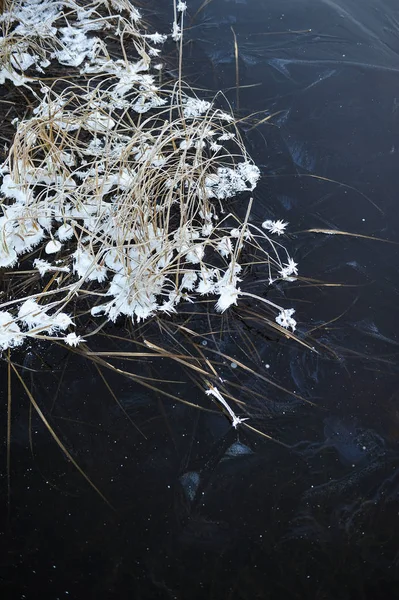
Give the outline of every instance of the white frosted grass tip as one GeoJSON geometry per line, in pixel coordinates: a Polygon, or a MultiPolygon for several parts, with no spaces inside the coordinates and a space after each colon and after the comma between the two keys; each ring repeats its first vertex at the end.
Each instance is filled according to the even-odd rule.
{"type": "Polygon", "coordinates": [[[271,233],[274,234],[281,235],[285,233],[285,230],[288,225],[288,223],[283,221],[284,220],[277,220],[275,221],[271,220],[267,220],[262,223],[262,227],[267,230],[271,233]]]}
{"type": "Polygon", "coordinates": [[[297,323],[292,317],[292,316],[295,312],[295,310],[291,308],[292,309],[282,309],[279,315],[275,319],[278,324],[283,327],[287,329],[291,328],[293,332],[295,331],[297,323]]]}
{"type": "Polygon", "coordinates": [[[66,273],[70,271],[69,267],[65,266],[59,266],[50,264],[49,262],[42,259],[35,259],[33,263],[34,268],[36,268],[39,272],[42,277],[48,272],[66,272],[66,273]]]}
{"type": "Polygon", "coordinates": [[[285,263],[279,271],[280,276],[284,279],[288,281],[295,281],[298,274],[298,270],[297,268],[298,264],[291,258],[289,258],[287,263],[285,263]]]}
{"type": "Polygon", "coordinates": [[[216,386],[211,385],[207,391],[206,389],[206,394],[214,396],[223,406],[226,410],[231,418],[232,426],[236,429],[242,423],[248,420],[248,418],[242,418],[237,416],[233,410],[229,405],[220,392],[216,386]]]}
{"type": "Polygon", "coordinates": [[[86,340],[81,337],[73,332],[68,334],[65,338],[63,338],[66,344],[72,347],[76,347],[81,343],[85,342],[86,340]]]}

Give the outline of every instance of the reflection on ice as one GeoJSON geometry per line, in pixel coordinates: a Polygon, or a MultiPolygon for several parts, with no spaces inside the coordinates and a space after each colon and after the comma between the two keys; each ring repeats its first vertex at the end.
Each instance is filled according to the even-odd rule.
{"type": "Polygon", "coordinates": [[[180,482],[183,488],[185,494],[188,500],[192,502],[194,500],[200,481],[200,476],[198,472],[185,472],[180,478],[180,482]]]}
{"type": "Polygon", "coordinates": [[[239,442],[235,442],[228,448],[225,454],[226,459],[227,458],[232,458],[246,456],[253,454],[253,451],[246,445],[239,442]]]}

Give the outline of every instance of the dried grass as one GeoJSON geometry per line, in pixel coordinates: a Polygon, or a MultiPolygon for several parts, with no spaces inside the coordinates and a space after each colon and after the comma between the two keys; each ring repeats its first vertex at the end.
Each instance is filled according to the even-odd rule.
{"type": "MultiPolygon", "coordinates": [[[[48,10],[48,18],[38,22],[20,2],[3,23],[10,41],[3,62],[11,81],[24,76],[21,62],[42,70],[50,58],[79,69],[86,78],[85,85],[60,79],[53,88],[27,77],[23,83],[39,100],[31,116],[16,123],[17,130],[3,170],[0,266],[11,268],[28,255],[44,279],[40,291],[16,298],[10,283],[10,296],[0,307],[2,348],[14,347],[28,337],[47,339],[59,336],[72,346],[82,342],[80,334],[62,333],[74,324],[70,305],[80,298],[91,304],[92,315],[104,314],[112,322],[123,314],[138,322],[155,314],[173,314],[182,301],[194,302],[209,294],[217,297],[216,310],[225,311],[242,296],[253,297],[279,311],[278,322],[285,327],[296,328],[292,313],[262,297],[255,297],[239,288],[240,257],[244,244],[256,249],[268,271],[269,281],[296,276],[296,266],[283,247],[260,229],[245,222],[231,224],[233,216],[223,208],[228,198],[254,189],[260,174],[247,153],[237,126],[221,93],[210,101],[197,98],[180,77],[174,85],[158,87],[151,72],[151,54],[158,55],[158,50],[149,44],[165,40],[162,36],[141,33],[138,12],[126,2],[94,2],[89,9],[74,2],[65,2],[63,12],[55,14],[53,2],[41,1],[48,10]],[[103,40],[87,34],[111,26],[119,40],[121,59],[111,60],[103,40]],[[126,46],[134,47],[138,59],[135,63],[127,58],[126,46]],[[67,18],[75,24],[64,28],[55,26],[67,18]],[[34,29],[28,33],[26,18],[34,29]],[[21,23],[15,28],[16,14],[21,23]],[[20,62],[13,58],[20,52],[20,62]],[[42,36],[52,30],[53,36],[42,36]]],[[[184,9],[179,22],[176,10],[172,36],[180,45],[180,66],[183,52],[181,31],[184,9]]],[[[281,233],[284,229],[267,220],[269,232],[281,233]]]]}
{"type": "MultiPolygon", "coordinates": [[[[29,340],[55,341],[93,361],[109,392],[117,399],[102,372],[106,368],[164,396],[205,410],[200,406],[169,391],[167,379],[143,376],[139,361],[165,359],[177,364],[200,389],[208,389],[219,409],[224,410],[234,426],[244,426],[258,432],[232,409],[232,404],[245,413],[246,407],[224,383],[219,374],[225,362],[236,360],[236,368],[286,393],[290,392],[265,376],[256,364],[257,346],[243,333],[240,342],[248,359],[237,360],[216,347],[205,350],[200,342],[221,335],[230,309],[240,301],[258,305],[254,315],[248,307],[241,318],[257,322],[259,327],[294,338],[293,309],[285,309],[268,298],[268,291],[276,280],[295,280],[298,267],[279,240],[287,224],[267,219],[262,226],[250,223],[251,194],[261,174],[248,154],[228,102],[220,91],[214,98],[200,99],[182,79],[184,10],[175,1],[175,17],[171,37],[178,47],[179,77],[176,82],[164,82],[162,65],[158,63],[159,45],[167,36],[144,33],[137,10],[126,0],[54,3],[48,0],[15,1],[1,18],[4,39],[0,47],[1,77],[34,99],[34,109],[15,123],[15,135],[2,168],[3,181],[0,208],[0,267],[4,286],[0,306],[0,348],[8,353],[9,378],[13,372],[29,397],[30,402],[61,449],[97,492],[101,494],[71,457],[25,383],[16,363],[11,361],[10,350],[29,340]],[[111,341],[110,327],[115,320],[121,325],[120,338],[126,348],[120,351],[98,350],[89,346],[94,336],[111,341]],[[245,273],[256,264],[267,274],[263,294],[257,295],[245,290],[245,273]],[[232,212],[228,199],[240,197],[248,208],[242,221],[232,212]],[[69,70],[52,82],[49,76],[57,64],[69,70]],[[105,34],[112,39],[112,54],[105,43],[105,34]]],[[[9,416],[11,412],[11,387],[9,383],[9,416]]]]}

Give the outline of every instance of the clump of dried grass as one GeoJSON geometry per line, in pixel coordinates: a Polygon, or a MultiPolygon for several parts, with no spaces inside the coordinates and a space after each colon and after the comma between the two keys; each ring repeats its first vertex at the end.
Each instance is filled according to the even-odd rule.
{"type": "MultiPolygon", "coordinates": [[[[244,317],[284,334],[296,328],[292,309],[284,309],[266,297],[245,291],[245,271],[256,262],[266,273],[264,290],[278,280],[295,280],[298,267],[278,239],[288,224],[268,219],[258,226],[249,222],[253,191],[261,174],[248,154],[236,122],[222,92],[210,99],[199,98],[182,80],[184,2],[174,2],[174,19],[171,34],[149,34],[141,28],[140,13],[126,0],[59,1],[47,0],[14,0],[0,19],[4,33],[0,43],[0,81],[26,90],[35,103],[32,112],[15,121],[15,135],[1,169],[0,232],[0,274],[3,284],[0,307],[0,349],[8,363],[8,449],[11,437],[11,376],[17,376],[33,407],[61,449],[100,495],[99,491],[74,460],[35,399],[11,357],[11,349],[30,339],[56,341],[93,362],[112,397],[118,401],[103,371],[110,370],[167,397],[205,409],[167,390],[165,379],[143,375],[139,359],[165,359],[179,365],[193,382],[207,392],[233,423],[259,432],[231,408],[233,401],[245,412],[245,405],[234,396],[234,384],[227,385],[221,376],[226,361],[253,378],[289,393],[252,366],[220,350],[217,343],[205,350],[203,344],[222,336],[230,308],[242,297],[255,300],[259,306],[244,317]],[[160,46],[168,37],[178,44],[179,76],[176,82],[163,83],[163,66],[160,60],[160,46]],[[229,199],[240,196],[247,206],[243,220],[230,212],[229,199]],[[87,345],[92,335],[108,344],[123,342],[124,348],[116,351],[87,345]],[[50,85],[47,81],[58,65],[65,73],[50,85]],[[112,323],[119,319],[126,327],[115,334],[112,323]],[[106,45],[107,38],[112,38],[112,53],[106,45]]],[[[256,343],[243,333],[243,352],[257,356],[256,343]]]]}
{"type": "MultiPolygon", "coordinates": [[[[57,80],[57,89],[27,78],[23,81],[39,100],[31,116],[16,123],[16,135],[2,169],[3,176],[0,227],[0,266],[18,270],[18,263],[28,255],[43,278],[35,293],[8,298],[0,307],[0,343],[3,349],[19,345],[27,338],[62,338],[70,345],[76,345],[84,339],[70,329],[75,325],[72,304],[78,297],[90,302],[92,316],[102,315],[114,322],[121,314],[139,322],[154,315],[175,313],[182,302],[194,302],[208,296],[216,296],[216,310],[224,311],[237,302],[240,295],[252,296],[239,288],[241,266],[239,260],[244,244],[260,250],[271,283],[276,278],[292,279],[298,271],[282,245],[246,220],[233,226],[224,206],[226,199],[253,190],[261,174],[248,155],[232,115],[221,108],[221,93],[210,102],[197,98],[180,78],[174,85],[157,86],[151,67],[151,57],[160,54],[154,45],[164,41],[165,36],[140,33],[138,11],[125,1],[95,2],[88,8],[73,2],[61,3],[62,12],[49,0],[34,0],[27,4],[16,2],[6,21],[10,37],[24,35],[24,39],[9,44],[22,48],[25,64],[44,66],[53,59],[76,68],[86,77],[85,85],[57,80]],[[121,59],[111,59],[103,40],[90,35],[94,30],[111,28],[119,41],[121,59]],[[47,12],[48,20],[39,22],[30,10],[39,3],[47,12]],[[128,60],[125,48],[129,44],[135,47],[137,61],[128,60]],[[73,26],[57,27],[60,21],[73,20],[73,26]],[[53,32],[42,45],[45,32],[53,32]],[[39,44],[42,54],[35,54],[39,44]]],[[[265,298],[255,297],[278,310],[277,323],[295,329],[292,309],[287,311],[265,298]]],[[[176,12],[172,38],[181,43],[181,25],[176,12]]],[[[265,229],[280,234],[285,228],[267,220],[265,229]]],[[[8,69],[23,68],[8,55],[8,69]]],[[[176,5],[184,15],[183,2],[176,5]]]]}

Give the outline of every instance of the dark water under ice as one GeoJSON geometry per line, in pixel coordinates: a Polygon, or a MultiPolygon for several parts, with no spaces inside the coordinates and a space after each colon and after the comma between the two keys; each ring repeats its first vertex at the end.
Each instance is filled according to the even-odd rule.
{"type": "MultiPolygon", "coordinates": [[[[24,356],[25,378],[68,449],[116,509],[111,510],[64,457],[21,393],[14,405],[11,456],[11,511],[1,542],[0,565],[4,598],[195,600],[313,599],[336,600],[396,598],[399,579],[399,286],[399,221],[398,198],[399,148],[399,6],[395,0],[212,0],[196,15],[202,1],[190,0],[186,53],[186,78],[197,87],[224,91],[239,115],[276,116],[258,127],[243,126],[247,146],[264,175],[254,197],[252,222],[278,217],[290,222],[287,245],[299,264],[301,274],[314,282],[284,286],[275,293],[296,307],[300,336],[310,335],[327,350],[316,354],[291,341],[253,337],[263,374],[314,404],[308,404],[236,369],[222,364],[226,378],[252,391],[251,408],[263,430],[284,446],[243,429],[236,432],[223,415],[199,411],[165,398],[126,379],[109,377],[116,396],[139,432],[105,390],[95,368],[58,349],[44,355],[35,347],[24,356]],[[237,107],[235,54],[231,26],[238,38],[240,87],[237,107]],[[304,231],[314,228],[353,232],[367,237],[316,234],[304,231]],[[368,235],[391,243],[367,239],[368,235]]],[[[143,360],[140,373],[178,381],[167,389],[191,402],[207,405],[204,395],[178,367],[143,360]]],[[[149,3],[148,18],[169,22],[170,2],[149,3]]],[[[236,357],[238,325],[231,325],[234,332],[217,341],[224,352],[236,357]]],[[[6,494],[5,452],[2,461],[3,499],[6,494]]],[[[254,276],[247,291],[258,291],[261,284],[254,276]]]]}

